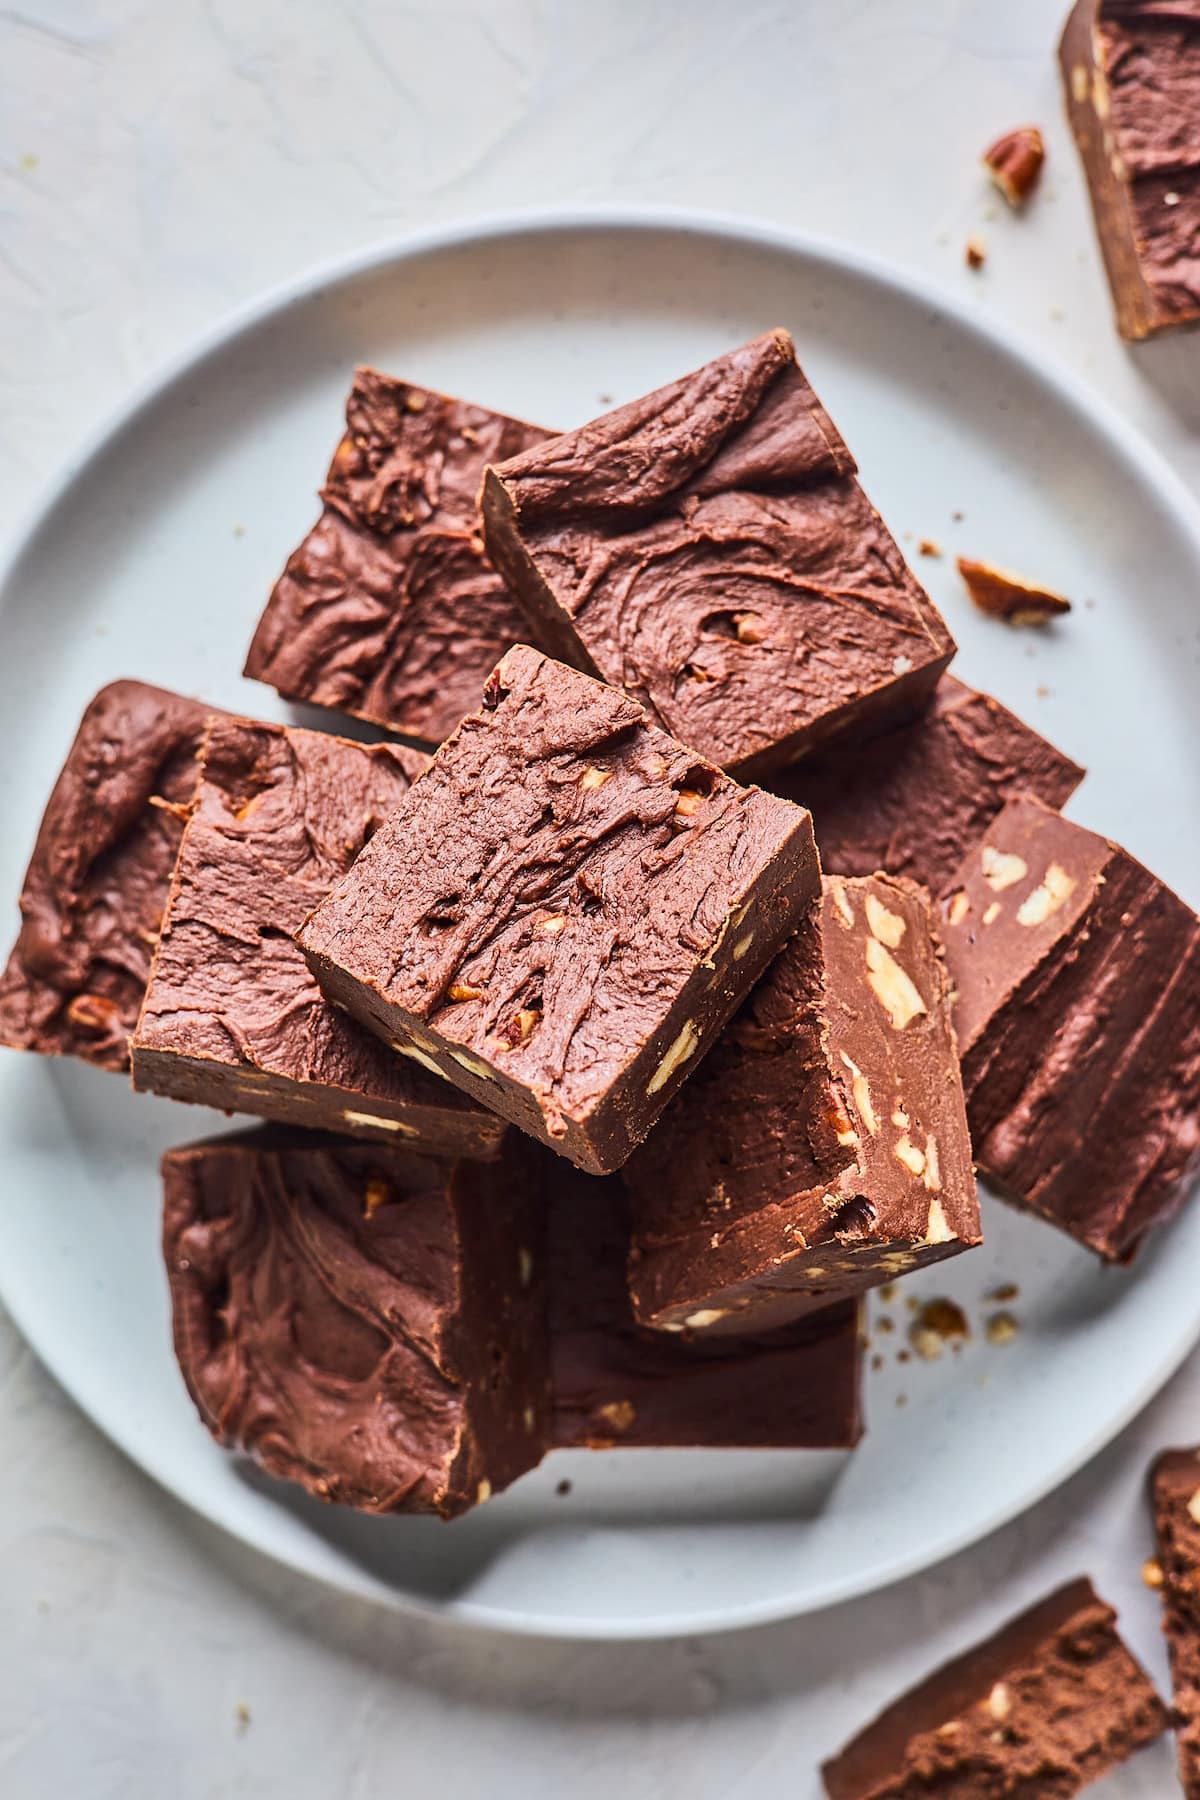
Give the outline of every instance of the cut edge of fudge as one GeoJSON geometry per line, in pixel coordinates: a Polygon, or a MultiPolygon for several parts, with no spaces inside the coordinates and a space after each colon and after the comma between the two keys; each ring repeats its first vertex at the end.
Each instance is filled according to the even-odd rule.
{"type": "Polygon", "coordinates": [[[806,910],[820,883],[808,812],[736,783],[652,726],[638,702],[524,645],[504,657],[487,685],[484,709],[464,722],[338,886],[313,912],[297,938],[324,992],[401,1053],[417,1056],[468,1093],[592,1174],[607,1173],[624,1162],[806,910]],[[484,792],[503,796],[502,828],[477,807],[474,836],[467,834],[463,797],[484,792]],[[699,856],[706,881],[689,871],[688,855],[699,856]],[[634,886],[646,897],[638,908],[626,897],[634,886]],[[623,959],[630,972],[614,979],[610,971],[623,959]]]}
{"type": "Polygon", "coordinates": [[[260,619],[245,660],[244,675],[272,686],[287,699],[345,712],[424,745],[440,743],[475,705],[478,689],[504,649],[530,632],[522,613],[482,552],[475,498],[486,462],[513,454],[552,435],[543,429],[456,397],[360,366],[346,401],[345,426],[321,491],[323,512],[288,559],[260,619]]]}
{"type": "Polygon", "coordinates": [[[1001,1195],[1066,1232],[1110,1262],[1129,1262],[1147,1236],[1179,1210],[1200,1167],[1200,921],[1184,902],[1123,848],[1024,795],[1012,798],[963,862],[942,903],[942,934],[956,991],[956,1017],[969,1119],[979,1172],[1001,1195]],[[1158,984],[1147,1007],[1146,976],[1158,984]]]}
{"type": "MultiPolygon", "coordinates": [[[[657,724],[743,780],[758,779],[850,727],[877,731],[918,708],[950,661],[955,647],[947,627],[857,482],[854,458],[797,365],[790,334],[775,329],[640,398],[485,472],[481,501],[485,545],[545,645],[557,658],[630,690],[657,724]],[[845,532],[872,530],[872,569],[887,568],[887,598],[864,585],[861,608],[899,634],[887,672],[860,658],[857,684],[833,684],[819,709],[797,723],[796,677],[785,683],[769,659],[770,628],[763,615],[715,594],[701,605],[691,649],[680,668],[673,647],[655,684],[618,623],[631,617],[629,592],[610,607],[611,625],[584,616],[578,588],[573,609],[541,567],[551,554],[543,541],[537,555],[526,540],[533,532],[592,533],[596,555],[575,557],[592,609],[602,587],[598,560],[615,555],[624,520],[628,537],[675,520],[688,544],[734,545],[776,533],[796,547],[799,535],[783,521],[783,495],[812,495],[822,479],[845,484],[845,532]],[[755,521],[697,517],[704,506],[729,509],[737,497],[756,508],[755,521]],[[714,683],[729,695],[681,709],[679,696],[714,683]],[[773,689],[780,683],[775,726],[763,723],[763,675],[773,689]],[[758,719],[755,734],[735,720],[758,719]]],[[[796,589],[778,616],[786,622],[791,606],[848,605],[854,594],[844,577],[820,569],[821,552],[809,545],[806,572],[785,571],[776,549],[745,561],[740,574],[778,606],[780,585],[796,589]]],[[[816,666],[808,654],[797,662],[798,632],[792,631],[793,664],[816,666]]],[[[639,567],[667,556],[657,544],[639,567]]]]}
{"type": "Polygon", "coordinates": [[[297,1087],[284,1096],[270,1084],[282,1077],[241,1064],[235,1081],[228,1078],[229,1065],[217,1058],[193,1054],[180,1054],[141,1044],[134,1048],[134,1076],[136,1091],[233,1115],[248,1115],[279,1127],[338,1134],[433,1157],[491,1161],[499,1157],[509,1128],[505,1119],[463,1102],[466,1098],[448,1085],[444,1102],[415,1073],[411,1092],[390,1098],[327,1082],[315,1083],[307,1096],[297,1087]]]}
{"type": "MultiPolygon", "coordinates": [[[[1180,306],[1168,307],[1147,279],[1144,257],[1148,245],[1143,224],[1133,205],[1134,181],[1137,175],[1163,189],[1160,198],[1163,209],[1179,208],[1182,188],[1194,214],[1200,214],[1200,126],[1187,156],[1166,156],[1160,168],[1130,169],[1118,122],[1114,119],[1108,76],[1110,65],[1104,27],[1122,20],[1137,20],[1136,7],[1112,8],[1113,20],[1105,19],[1105,0],[1076,0],[1060,38],[1059,55],[1068,118],[1083,166],[1098,239],[1109,282],[1118,330],[1123,338],[1134,342],[1181,328],[1193,329],[1200,321],[1200,296],[1191,293],[1180,306]]],[[[1180,26],[1200,22],[1175,8],[1170,19],[1180,26]]]]}
{"type": "Polygon", "coordinates": [[[355,1022],[329,1018],[323,1031],[313,1009],[327,1007],[280,917],[286,909],[297,926],[322,888],[254,835],[258,803],[280,797],[284,826],[292,824],[314,857],[317,817],[344,869],[372,822],[366,814],[344,815],[332,799],[320,800],[318,770],[332,778],[337,759],[345,755],[361,777],[358,805],[387,810],[427,765],[422,753],[395,744],[368,746],[294,726],[215,714],[205,734],[197,794],[183,832],[132,1047],[133,1083],[138,1091],[272,1119],[275,1123],[344,1132],[431,1153],[491,1158],[499,1155],[505,1124],[418,1065],[388,1057],[355,1022]],[[284,753],[314,757],[308,781],[284,778],[272,759],[284,753]],[[382,775],[385,769],[396,771],[396,792],[382,775]]]}
{"type": "Polygon", "coordinates": [[[1008,1769],[1014,1781],[1059,1780],[1052,1792],[1073,1793],[1161,1735],[1167,1725],[1167,1714],[1151,1682],[1117,1633],[1115,1610],[1097,1597],[1089,1579],[1079,1577],[1006,1624],[988,1640],[948,1662],[894,1702],[821,1769],[830,1800],[875,1800],[884,1794],[899,1797],[929,1792],[935,1778],[948,1793],[956,1771],[965,1779],[1008,1769]]]}
{"type": "Polygon", "coordinates": [[[501,1163],[443,1159],[326,1134],[266,1126],[179,1147],[163,1156],[163,1252],[170,1284],[176,1359],[200,1418],[219,1444],[317,1497],[374,1513],[433,1512],[452,1519],[492,1496],[539,1462],[552,1440],[543,1194],[527,1148],[513,1137],[501,1163]],[[407,1204],[421,1213],[407,1222],[398,1210],[407,1204]]]}
{"type": "Polygon", "coordinates": [[[827,878],[810,926],[792,938],[726,1031],[725,1039],[624,1171],[635,1221],[629,1277],[638,1319],[659,1329],[710,1334],[768,1327],[978,1245],[982,1236],[945,968],[927,893],[908,881],[879,874],[864,878],[827,878]],[[780,1147],[759,1193],[746,1172],[755,1170],[754,1132],[780,1147]],[[766,1085],[775,1056],[785,1096],[772,1109],[766,1085]]]}
{"type": "Polygon", "coordinates": [[[21,927],[0,980],[0,1044],[38,1054],[73,1055],[116,1073],[129,1068],[128,1044],[145,991],[185,812],[198,778],[199,750],[206,722],[218,709],[136,680],[119,679],[103,686],[87,705],[43,813],[20,894],[21,927]]]}
{"type": "Polygon", "coordinates": [[[1152,1466],[1150,1483],[1162,1607],[1162,1630],[1167,1642],[1173,1687],[1173,1717],[1180,1782],[1186,1796],[1200,1795],[1200,1450],[1173,1449],[1160,1453],[1152,1466]]]}

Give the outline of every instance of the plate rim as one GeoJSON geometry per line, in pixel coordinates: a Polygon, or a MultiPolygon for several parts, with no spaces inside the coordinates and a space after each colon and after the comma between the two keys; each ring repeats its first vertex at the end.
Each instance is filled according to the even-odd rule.
{"type": "MultiPolygon", "coordinates": [[[[990,350],[1019,364],[1104,443],[1116,461],[1134,469],[1190,540],[1200,563],[1200,505],[1165,455],[1094,386],[1027,340],[1021,329],[976,311],[971,303],[936,282],[841,240],[745,214],[687,207],[598,205],[489,212],[390,237],[352,253],[312,265],[233,308],[144,375],[120,401],[103,412],[23,509],[0,555],[0,600],[49,520],[114,442],[176,385],[278,314],[362,277],[442,252],[513,238],[613,232],[683,235],[778,252],[843,273],[929,309],[990,350]]],[[[707,1611],[702,1608],[645,1618],[548,1615],[466,1599],[428,1600],[352,1567],[314,1568],[251,1524],[244,1529],[226,1525],[178,1490],[134,1449],[102,1400],[61,1370],[54,1346],[28,1320],[0,1273],[0,1302],[53,1379],[115,1448],[189,1514],[273,1562],[326,1587],[442,1624],[548,1641],[649,1641],[742,1630],[809,1615],[888,1588],[982,1541],[1047,1498],[1114,1442],[1170,1379],[1200,1339],[1200,1313],[1120,1408],[1082,1443],[1068,1462],[986,1517],[892,1562],[886,1573],[848,1574],[804,1595],[788,1594],[707,1611]]]]}

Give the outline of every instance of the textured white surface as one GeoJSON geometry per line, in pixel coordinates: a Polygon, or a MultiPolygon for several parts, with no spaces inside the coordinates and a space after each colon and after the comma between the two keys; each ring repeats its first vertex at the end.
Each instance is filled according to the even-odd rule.
{"type": "MultiPolygon", "coordinates": [[[[1114,337],[1077,166],[1062,127],[1051,44],[1059,21],[1044,0],[878,0],[877,4],[524,3],[337,7],[304,0],[141,6],[110,0],[25,0],[0,12],[0,525],[6,525],[91,423],[141,375],[232,305],[298,270],[417,225],[517,204],[661,201],[753,211],[871,248],[992,308],[1108,392],[1200,487],[1200,353],[1193,338],[1126,352],[1114,337]],[[1014,221],[992,202],[975,160],[991,134],[1031,118],[1048,129],[1051,159],[1045,188],[1029,218],[1014,221]],[[989,264],[979,277],[962,268],[962,240],[974,229],[988,238],[989,264]]],[[[456,1795],[760,1796],[776,1782],[809,1800],[814,1762],[899,1686],[1059,1579],[1084,1568],[1123,1610],[1129,1635],[1161,1676],[1154,1608],[1137,1579],[1148,1536],[1141,1484],[1155,1446],[1200,1437],[1200,1372],[1194,1363],[1123,1440],[1054,1499],[977,1551],[878,1599],[741,1637],[632,1649],[524,1645],[414,1626],[332,1598],[243,1554],[160,1497],[89,1429],[8,1331],[0,1341],[0,1419],[6,1464],[0,1503],[0,1789],[7,1796],[382,1795],[418,1779],[456,1795]]],[[[1170,1756],[1160,1747],[1107,1791],[1146,1797],[1170,1791],[1170,1756]]]]}

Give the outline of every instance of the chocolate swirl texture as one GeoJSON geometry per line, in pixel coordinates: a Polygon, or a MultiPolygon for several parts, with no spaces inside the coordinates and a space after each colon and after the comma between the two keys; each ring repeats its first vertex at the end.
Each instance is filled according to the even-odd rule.
{"type": "Polygon", "coordinates": [[[362,367],[346,404],[346,430],[328,470],[320,519],[291,556],[269,599],[247,657],[245,673],[276,688],[284,697],[339,709],[424,743],[440,743],[476,704],[479,688],[503,650],[530,633],[522,614],[483,553],[476,517],[476,497],[485,465],[514,455],[549,436],[538,427],[362,367]]]}
{"type": "Polygon", "coordinates": [[[186,814],[197,783],[199,750],[210,709],[202,703],[134,681],[117,681],[103,688],[88,706],[46,808],[20,898],[22,926],[0,981],[0,1043],[44,1054],[71,1054],[116,1072],[129,1067],[129,1041],[143,999],[186,814]]]}
{"type": "Polygon", "coordinates": [[[164,1252],[171,1289],[176,1353],[191,1396],[214,1438],[318,1497],[374,1512],[434,1512],[452,1518],[539,1462],[551,1432],[541,1195],[515,1143],[496,1164],[439,1162],[404,1151],[271,1128],[172,1151],[164,1158],[164,1252]]]}
{"type": "Polygon", "coordinates": [[[465,722],[299,935],[311,966],[327,993],[388,1040],[413,1047],[453,1081],[594,1174],[619,1166],[807,908],[819,880],[808,814],[789,803],[739,786],[655,728],[636,700],[519,646],[497,666],[481,711],[465,722]]]}
{"type": "Polygon", "coordinates": [[[486,471],[482,504],[487,551],[525,607],[537,637],[553,654],[630,692],[660,727],[739,776],[757,778],[852,724],[875,730],[917,708],[951,658],[953,640],[856,480],[854,459],[795,362],[790,336],[772,331],[659,391],[486,471]]]}

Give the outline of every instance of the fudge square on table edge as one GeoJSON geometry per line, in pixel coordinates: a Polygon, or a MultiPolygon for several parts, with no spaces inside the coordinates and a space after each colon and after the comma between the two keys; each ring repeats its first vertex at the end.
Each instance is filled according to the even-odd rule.
{"type": "Polygon", "coordinates": [[[120,680],[104,686],[89,703],[45,809],[20,898],[22,925],[0,982],[0,1044],[44,1054],[71,1054],[116,1072],[129,1067],[128,1039],[137,1022],[183,828],[182,815],[196,788],[200,745],[212,707],[136,681],[120,680]]]}
{"type": "Polygon", "coordinates": [[[1110,1261],[1129,1261],[1147,1234],[1177,1211],[1200,1164],[1200,920],[1180,899],[1121,848],[1026,797],[1011,800],[966,859],[942,904],[942,936],[956,997],[955,1014],[970,1128],[978,1169],[998,1191],[1053,1223],[1110,1261]]]}
{"type": "Polygon", "coordinates": [[[1173,1687],[1173,1712],[1180,1783],[1188,1800],[1200,1797],[1200,1454],[1195,1450],[1167,1450],[1156,1459],[1151,1474],[1151,1494],[1155,1526],[1158,1568],[1161,1572],[1162,1628],[1167,1640],[1173,1687]]]}
{"type": "Polygon", "coordinates": [[[298,936],[325,993],[401,1050],[413,1051],[472,1095],[593,1174],[610,1172],[625,1160],[806,911],[819,888],[819,871],[808,812],[732,781],[652,725],[637,700],[518,645],[489,678],[483,709],[463,723],[298,936]]]}
{"type": "Polygon", "coordinates": [[[1116,1631],[1114,1610],[1096,1596],[1089,1580],[1080,1577],[1012,1621],[984,1643],[945,1665],[895,1702],[821,1770],[830,1800],[921,1800],[930,1795],[1016,1794],[1065,1800],[1163,1734],[1169,1719],[1153,1686],[1116,1631]]]}
{"type": "Polygon", "coordinates": [[[316,732],[222,716],[213,720],[205,744],[200,781],[183,836],[162,930],[132,1048],[134,1087],[186,1101],[389,1141],[399,1138],[428,1151],[494,1156],[504,1129],[501,1122],[414,1062],[394,1055],[322,996],[290,934],[352,862],[371,832],[406,792],[427,761],[419,752],[389,745],[366,746],[316,732]]]}
{"type": "Polygon", "coordinates": [[[1062,807],[1086,772],[994,699],[945,674],[928,706],[911,720],[863,743],[835,744],[768,781],[770,789],[809,808],[825,874],[867,876],[880,869],[921,882],[935,896],[943,892],[963,857],[1010,797],[1019,792],[1032,794],[1054,808],[1062,807]]]}
{"type": "Polygon", "coordinates": [[[789,334],[773,330],[669,385],[486,471],[482,499],[484,536],[489,555],[527,611],[535,639],[560,658],[629,691],[661,728],[743,779],[759,778],[848,727],[876,731],[918,708],[955,652],[953,639],[855,478],[855,461],[801,372],[789,334]]]}
{"type": "Polygon", "coordinates": [[[1200,283],[1196,269],[1195,244],[1200,222],[1200,123],[1196,104],[1197,70],[1200,65],[1200,14],[1184,6],[1142,5],[1130,0],[1077,0],[1061,38],[1060,56],[1069,120],[1082,160],[1121,335],[1132,341],[1200,321],[1200,283]]]}
{"type": "Polygon", "coordinates": [[[840,1294],[855,1293],[979,1244],[982,1234],[946,976],[927,894],[908,881],[878,876],[824,879],[822,901],[778,957],[650,1136],[621,1171],[632,1201],[630,1284],[637,1318],[662,1330],[714,1333],[777,1325],[840,1294]]]}
{"type": "Polygon", "coordinates": [[[525,450],[551,435],[541,429],[461,400],[360,367],[346,405],[346,431],[334,455],[322,493],[323,515],[291,556],[268,601],[247,656],[244,674],[268,683],[287,698],[336,708],[424,742],[440,743],[477,704],[480,687],[506,647],[530,634],[522,613],[483,553],[475,502],[485,466],[525,450]]]}
{"type": "Polygon", "coordinates": [[[164,1158],[164,1252],[172,1299],[175,1350],[188,1390],[213,1437],[319,1497],[373,1512],[435,1512],[449,1518],[486,1499],[540,1461],[551,1426],[545,1290],[544,1208],[526,1144],[513,1133],[496,1163],[440,1161],[402,1149],[262,1126],[253,1131],[170,1151],[164,1158]]]}
{"type": "Polygon", "coordinates": [[[796,1325],[737,1337],[707,1335],[675,1337],[637,1325],[633,1317],[626,1273],[629,1245],[628,1205],[619,1177],[594,1179],[557,1160],[549,1176],[548,1245],[554,1442],[561,1447],[654,1447],[851,1449],[862,1434],[860,1383],[862,1359],[859,1307],[852,1299],[827,1308],[796,1325]]]}

